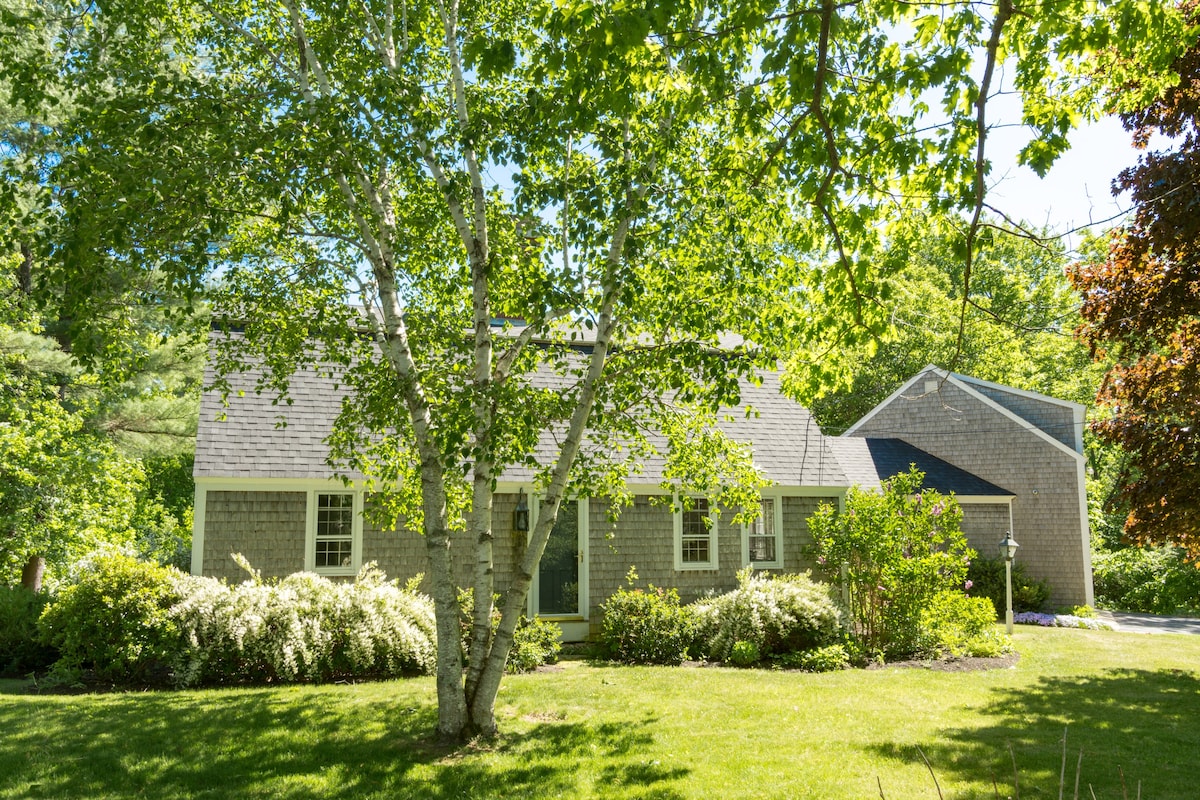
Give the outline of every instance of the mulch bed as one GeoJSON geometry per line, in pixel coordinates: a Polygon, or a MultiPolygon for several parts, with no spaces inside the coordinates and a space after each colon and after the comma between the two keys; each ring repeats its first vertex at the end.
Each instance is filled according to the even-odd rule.
{"type": "Polygon", "coordinates": [[[1019,660],[1019,654],[1013,653],[1004,656],[985,658],[972,657],[952,658],[937,660],[914,660],[890,662],[882,664],[874,663],[868,665],[866,669],[881,669],[894,667],[924,669],[943,672],[965,672],[1013,668],[1019,660]]]}

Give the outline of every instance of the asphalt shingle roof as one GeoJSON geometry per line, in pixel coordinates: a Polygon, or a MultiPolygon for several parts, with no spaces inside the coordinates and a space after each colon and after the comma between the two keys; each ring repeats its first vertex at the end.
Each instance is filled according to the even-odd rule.
{"type": "Polygon", "coordinates": [[[877,438],[839,437],[827,441],[851,484],[866,489],[878,489],[881,481],[903,472],[907,472],[912,464],[925,473],[923,486],[945,494],[953,493],[960,496],[980,496],[1013,497],[1013,493],[896,438],[877,438]]]}
{"type": "MultiPolygon", "coordinates": [[[[218,392],[210,390],[202,395],[194,473],[197,478],[330,478],[334,474],[325,462],[328,451],[324,441],[339,410],[345,392],[337,390],[335,381],[310,369],[300,369],[293,378],[290,387],[291,405],[273,403],[271,393],[255,394],[254,387],[261,374],[256,369],[229,377],[233,390],[224,409],[218,392]]],[[[849,486],[848,481],[810,411],[781,393],[778,374],[763,374],[761,385],[742,382],[742,404],[724,414],[719,426],[731,439],[751,445],[755,462],[769,479],[782,486],[849,486]]],[[[637,483],[657,483],[662,479],[663,462],[654,458],[643,465],[637,483]]],[[[547,435],[536,450],[540,461],[551,457],[558,450],[552,437],[547,435]]],[[[503,476],[508,480],[526,480],[531,473],[517,466],[503,476]]],[[[212,372],[205,372],[205,385],[212,383],[212,372]]]]}
{"type": "MultiPolygon", "coordinates": [[[[756,466],[775,484],[786,487],[805,486],[878,488],[881,481],[908,469],[912,463],[925,473],[925,487],[962,496],[1012,497],[1012,493],[896,438],[825,437],[809,410],[782,394],[778,372],[761,374],[761,383],[741,382],[741,404],[722,414],[718,427],[732,439],[750,445],[756,466]]],[[[335,475],[326,462],[328,451],[325,441],[345,395],[335,379],[308,367],[297,370],[290,383],[290,403],[276,402],[271,391],[254,392],[262,373],[255,368],[228,377],[233,390],[224,408],[218,391],[206,390],[201,399],[194,474],[197,478],[262,479],[329,479],[335,475]]],[[[636,483],[657,484],[662,480],[665,463],[661,457],[644,462],[636,483]]],[[[544,435],[535,452],[540,463],[549,463],[559,449],[552,433],[544,435]]],[[[509,481],[527,481],[532,473],[523,466],[515,466],[502,476],[509,481]]],[[[552,386],[560,379],[549,373],[534,376],[534,383],[552,386]]],[[[662,437],[650,437],[655,446],[665,449],[662,437]]],[[[206,369],[205,385],[211,385],[214,375],[206,369]]]]}
{"type": "MultiPolygon", "coordinates": [[[[229,377],[232,389],[227,408],[223,407],[219,392],[207,389],[201,397],[194,476],[209,478],[331,478],[333,473],[326,463],[328,449],[324,442],[339,411],[343,394],[335,389],[335,382],[311,369],[299,369],[293,377],[290,386],[291,404],[275,403],[272,392],[257,393],[253,390],[261,375],[260,370],[252,369],[229,377]]],[[[209,367],[205,373],[205,386],[210,385],[214,376],[209,367]]]]}

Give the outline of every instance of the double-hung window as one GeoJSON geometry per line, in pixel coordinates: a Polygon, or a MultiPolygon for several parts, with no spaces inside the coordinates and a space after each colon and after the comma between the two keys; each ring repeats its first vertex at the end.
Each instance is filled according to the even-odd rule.
{"type": "Polygon", "coordinates": [[[690,508],[677,510],[674,515],[675,537],[675,569],[680,570],[712,570],[718,568],[717,531],[716,517],[712,512],[706,498],[693,499],[690,508]]]}
{"type": "Polygon", "coordinates": [[[320,574],[333,575],[355,575],[361,562],[361,511],[358,494],[354,492],[326,491],[311,492],[309,503],[309,518],[306,559],[308,568],[320,574]]]}
{"type": "Polygon", "coordinates": [[[758,516],[752,521],[743,525],[743,562],[757,568],[783,568],[782,527],[782,510],[779,498],[762,498],[758,516]]]}

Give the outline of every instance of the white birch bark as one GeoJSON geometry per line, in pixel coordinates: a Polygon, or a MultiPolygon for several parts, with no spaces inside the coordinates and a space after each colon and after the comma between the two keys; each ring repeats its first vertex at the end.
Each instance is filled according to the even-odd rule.
{"type": "Polygon", "coordinates": [[[545,549],[567,489],[570,470],[580,449],[603,374],[616,321],[614,314],[617,295],[615,277],[631,222],[627,216],[619,225],[610,244],[597,335],[576,405],[544,496],[538,520],[505,598],[500,624],[494,636],[486,664],[472,693],[468,694],[469,712],[474,727],[484,735],[494,735],[497,731],[494,713],[495,701],[517,623],[524,610],[534,575],[545,549]]]}
{"type": "MultiPolygon", "coordinates": [[[[436,670],[438,701],[437,737],[444,741],[458,741],[469,722],[462,678],[457,595],[453,579],[451,542],[442,455],[434,435],[435,421],[421,384],[409,339],[395,273],[394,246],[395,227],[394,208],[383,166],[377,184],[343,147],[342,157],[351,164],[351,174],[336,169],[334,177],[365,244],[377,287],[382,320],[381,353],[396,376],[413,429],[419,459],[424,533],[435,609],[438,652],[436,670]]],[[[331,98],[334,91],[324,68],[309,45],[301,12],[293,0],[285,0],[294,34],[305,68],[296,75],[302,97],[311,104],[318,93],[331,98]],[[310,70],[317,80],[315,91],[307,77],[310,70]]],[[[385,63],[390,59],[386,43],[381,41],[385,63]]]]}

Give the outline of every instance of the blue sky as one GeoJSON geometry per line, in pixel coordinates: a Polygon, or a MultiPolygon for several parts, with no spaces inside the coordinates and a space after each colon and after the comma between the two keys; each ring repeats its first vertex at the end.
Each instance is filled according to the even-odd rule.
{"type": "Polygon", "coordinates": [[[1122,169],[1135,163],[1138,153],[1130,143],[1131,138],[1115,117],[1108,117],[1075,131],[1070,137],[1073,146],[1054,166],[1044,179],[1039,179],[1033,171],[1016,163],[1016,155],[1023,142],[1020,128],[1002,128],[994,131],[989,141],[990,156],[993,164],[989,201],[1010,216],[1065,235],[1068,251],[1079,243],[1079,235],[1070,231],[1089,226],[1097,232],[1119,224],[1130,206],[1127,198],[1113,198],[1110,187],[1113,180],[1122,169]]]}

